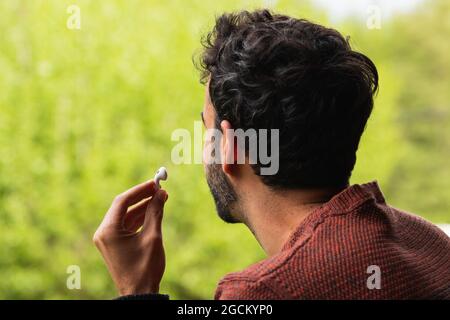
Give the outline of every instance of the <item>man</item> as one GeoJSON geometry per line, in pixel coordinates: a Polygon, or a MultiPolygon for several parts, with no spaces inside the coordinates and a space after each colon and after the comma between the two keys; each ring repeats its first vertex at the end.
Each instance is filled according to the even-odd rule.
{"type": "MultiPolygon", "coordinates": [[[[336,31],[307,21],[270,13],[266,10],[223,15],[217,19],[214,30],[206,37],[201,62],[202,80],[207,83],[203,113],[204,126],[208,129],[219,129],[223,134],[220,139],[219,158],[232,160],[209,164],[211,155],[205,154],[206,178],[215,201],[219,217],[230,223],[240,222],[247,225],[269,257],[243,271],[227,275],[220,281],[215,294],[216,299],[450,299],[450,239],[435,226],[418,217],[388,206],[376,182],[349,186],[349,179],[356,160],[356,153],[360,139],[373,106],[373,96],[378,86],[378,75],[374,63],[364,55],[352,50],[347,41],[336,31]],[[233,129],[277,129],[279,134],[278,172],[271,175],[262,175],[262,161],[238,163],[236,155],[242,151],[248,156],[248,146],[241,147],[226,133],[233,129]]],[[[158,299],[168,297],[158,293],[165,266],[161,232],[163,209],[168,194],[163,190],[157,190],[152,180],[139,185],[117,196],[94,237],[94,241],[101,252],[122,298],[158,299]]],[[[205,148],[212,144],[211,139],[206,141],[205,148]]]]}

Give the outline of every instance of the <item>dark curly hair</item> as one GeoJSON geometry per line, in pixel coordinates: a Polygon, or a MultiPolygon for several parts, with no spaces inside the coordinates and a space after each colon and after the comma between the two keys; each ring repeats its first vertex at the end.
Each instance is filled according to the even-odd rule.
{"type": "MultiPolygon", "coordinates": [[[[280,129],[279,170],[275,175],[260,176],[265,184],[277,188],[341,187],[347,185],[356,160],[356,153],[360,139],[373,107],[373,96],[378,88],[378,74],[375,65],[368,57],[351,49],[348,40],[335,30],[305,20],[272,13],[267,10],[246,11],[223,14],[217,18],[214,29],[202,39],[203,49],[199,63],[202,84],[209,80],[209,93],[216,112],[216,127],[223,120],[228,120],[235,129],[280,129]]],[[[259,175],[260,163],[253,166],[255,173],[259,175]]]]}

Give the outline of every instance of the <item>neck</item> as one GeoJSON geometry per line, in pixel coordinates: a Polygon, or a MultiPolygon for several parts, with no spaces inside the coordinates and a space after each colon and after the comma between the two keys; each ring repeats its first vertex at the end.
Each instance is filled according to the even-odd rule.
{"type": "Polygon", "coordinates": [[[331,197],[341,190],[335,189],[284,190],[274,191],[270,189],[262,183],[258,183],[255,191],[255,184],[252,185],[251,192],[243,192],[241,198],[242,220],[252,232],[266,253],[270,256],[279,253],[291,234],[308,215],[315,209],[331,199],[331,197]]]}

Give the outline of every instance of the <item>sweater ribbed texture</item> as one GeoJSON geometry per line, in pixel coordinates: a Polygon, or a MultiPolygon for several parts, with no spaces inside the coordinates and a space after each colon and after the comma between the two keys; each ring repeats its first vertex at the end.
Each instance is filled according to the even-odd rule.
{"type": "Polygon", "coordinates": [[[220,281],[215,294],[215,299],[450,299],[450,238],[436,226],[417,216],[394,208],[386,204],[385,200],[376,182],[351,186],[335,196],[328,202],[308,215],[293,233],[278,254],[253,265],[242,271],[228,274],[220,281]],[[380,275],[380,289],[368,287],[368,282],[373,283],[374,270],[369,266],[379,267],[380,275]]]}

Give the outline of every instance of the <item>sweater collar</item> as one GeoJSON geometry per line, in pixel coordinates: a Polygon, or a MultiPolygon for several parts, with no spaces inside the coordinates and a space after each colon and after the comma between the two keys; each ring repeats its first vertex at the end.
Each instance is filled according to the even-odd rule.
{"type": "Polygon", "coordinates": [[[373,200],[378,203],[385,203],[385,199],[378,185],[377,181],[373,181],[368,183],[351,185],[334,196],[327,202],[312,211],[300,224],[290,236],[282,248],[282,251],[290,248],[297,242],[302,239],[310,236],[314,230],[326,217],[351,212],[362,204],[368,201],[373,200]]]}

